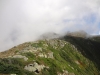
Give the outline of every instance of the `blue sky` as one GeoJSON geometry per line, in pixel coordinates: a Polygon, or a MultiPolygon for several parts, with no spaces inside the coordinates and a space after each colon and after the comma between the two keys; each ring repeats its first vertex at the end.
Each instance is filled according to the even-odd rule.
{"type": "Polygon", "coordinates": [[[1,34],[0,41],[0,51],[2,51],[10,48],[21,43],[28,41],[33,41],[37,40],[38,37],[44,33],[49,32],[53,32],[61,34],[66,32],[69,31],[74,31],[83,30],[90,34],[99,34],[100,28],[100,0],[0,0],[0,36],[1,34]]]}
{"type": "Polygon", "coordinates": [[[97,18],[96,15],[97,14],[89,14],[91,15],[87,16],[84,18],[85,22],[87,22],[89,24],[94,24],[95,23],[97,18]]]}

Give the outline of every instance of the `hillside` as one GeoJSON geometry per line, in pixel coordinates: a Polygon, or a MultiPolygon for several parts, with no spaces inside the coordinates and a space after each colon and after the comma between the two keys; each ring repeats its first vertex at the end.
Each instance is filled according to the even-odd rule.
{"type": "Polygon", "coordinates": [[[82,54],[83,55],[87,58],[94,62],[97,66],[99,69],[100,71],[100,36],[95,36],[88,38],[72,37],[73,36],[66,36],[62,39],[64,39],[74,45],[75,45],[76,48],[77,46],[78,52],[79,50],[82,54]]]}
{"type": "Polygon", "coordinates": [[[41,40],[33,42],[27,42],[25,43],[12,48],[12,49],[0,53],[0,74],[2,75],[6,74],[7,75],[100,75],[100,66],[99,68],[100,60],[100,56],[99,52],[100,48],[100,42],[92,40],[93,39],[87,39],[75,37],[66,36],[61,39],[57,39],[41,40]]]}

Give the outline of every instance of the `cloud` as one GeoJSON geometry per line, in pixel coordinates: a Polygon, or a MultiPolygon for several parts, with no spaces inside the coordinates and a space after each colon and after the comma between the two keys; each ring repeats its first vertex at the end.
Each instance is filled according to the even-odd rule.
{"type": "Polygon", "coordinates": [[[91,34],[98,33],[99,33],[100,29],[100,8],[100,1],[98,0],[61,0],[8,0],[10,1],[4,0],[0,0],[0,36],[1,34],[0,41],[0,51],[2,51],[10,48],[21,43],[28,41],[32,41],[37,40],[38,37],[42,34],[48,32],[62,33],[68,31],[84,30],[91,34]]]}

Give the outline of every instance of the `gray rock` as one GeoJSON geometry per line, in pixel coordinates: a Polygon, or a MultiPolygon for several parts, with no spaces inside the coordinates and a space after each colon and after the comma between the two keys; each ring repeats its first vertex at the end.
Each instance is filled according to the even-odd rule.
{"type": "Polygon", "coordinates": [[[17,75],[15,74],[9,74],[12,75],[17,75]]]}
{"type": "Polygon", "coordinates": [[[25,56],[19,55],[15,55],[11,58],[22,58],[26,61],[29,59],[25,56]]]}
{"type": "Polygon", "coordinates": [[[49,52],[48,54],[48,58],[55,58],[53,56],[53,52],[49,52]]]}
{"type": "Polygon", "coordinates": [[[34,72],[38,71],[39,72],[44,68],[46,67],[43,65],[39,65],[38,63],[34,62],[33,64],[29,64],[24,67],[24,69],[25,69],[29,71],[34,72]]]}

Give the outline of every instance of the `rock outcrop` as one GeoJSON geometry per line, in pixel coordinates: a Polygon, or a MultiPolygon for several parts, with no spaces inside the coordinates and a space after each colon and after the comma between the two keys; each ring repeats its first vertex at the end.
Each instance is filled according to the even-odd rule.
{"type": "Polygon", "coordinates": [[[29,59],[25,56],[19,55],[15,55],[10,58],[21,58],[25,60],[26,61],[29,59]]]}
{"type": "Polygon", "coordinates": [[[32,72],[38,73],[47,66],[41,65],[37,64],[39,63],[34,62],[33,64],[29,64],[24,67],[24,69],[32,72]]]}

